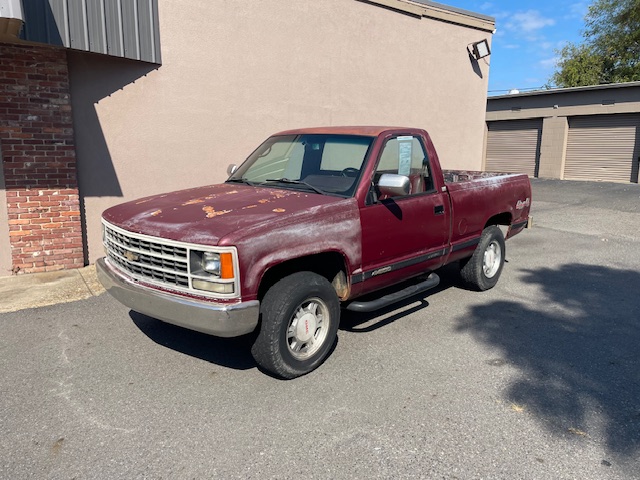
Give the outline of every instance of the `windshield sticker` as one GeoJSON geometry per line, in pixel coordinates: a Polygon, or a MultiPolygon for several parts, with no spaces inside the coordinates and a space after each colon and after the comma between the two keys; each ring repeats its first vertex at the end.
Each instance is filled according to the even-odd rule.
{"type": "Polygon", "coordinates": [[[409,176],[411,171],[412,148],[413,142],[413,137],[410,136],[406,137],[398,137],[399,159],[398,174],[401,175],[409,176]]]}

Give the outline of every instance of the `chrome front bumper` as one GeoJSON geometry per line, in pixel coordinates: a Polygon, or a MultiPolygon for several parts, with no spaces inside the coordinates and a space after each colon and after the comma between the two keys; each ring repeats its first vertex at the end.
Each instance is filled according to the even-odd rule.
{"type": "Polygon", "coordinates": [[[204,333],[222,337],[233,337],[252,332],[258,324],[259,310],[259,304],[257,300],[228,305],[214,302],[198,300],[167,293],[143,286],[121,275],[113,269],[101,258],[96,263],[96,269],[98,278],[107,291],[120,302],[135,311],[168,323],[204,333]]]}

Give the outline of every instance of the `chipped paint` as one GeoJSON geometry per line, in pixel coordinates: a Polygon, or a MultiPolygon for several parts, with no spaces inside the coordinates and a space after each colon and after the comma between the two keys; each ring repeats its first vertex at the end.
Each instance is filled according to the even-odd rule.
{"type": "Polygon", "coordinates": [[[159,209],[155,211],[150,214],[152,216],[157,216],[161,214],[163,210],[159,209]]]}
{"type": "Polygon", "coordinates": [[[255,208],[259,205],[257,205],[253,204],[255,205],[250,205],[243,207],[242,206],[242,210],[255,208]]]}
{"type": "Polygon", "coordinates": [[[265,204],[270,202],[270,200],[268,199],[261,199],[257,201],[259,202],[257,203],[265,204]]]}
{"type": "Polygon", "coordinates": [[[359,211],[356,198],[332,200],[325,196],[310,196],[317,201],[321,199],[329,202],[301,209],[293,208],[298,203],[291,202],[287,203],[288,211],[275,219],[265,216],[264,220],[234,232],[234,236],[228,238],[229,243],[237,246],[243,274],[243,290],[247,292],[257,291],[257,287],[264,271],[283,261],[323,252],[338,252],[345,258],[350,270],[361,264],[361,229],[359,211]]]}
{"type": "MultiPolygon", "coordinates": [[[[186,206],[194,204],[202,203],[206,202],[204,198],[196,198],[183,203],[182,202],[182,206],[186,206]]],[[[205,198],[207,198],[206,196],[205,198]]]]}
{"type": "Polygon", "coordinates": [[[206,213],[206,218],[212,218],[230,213],[233,210],[226,210],[216,211],[213,207],[209,206],[205,206],[201,209],[206,213]]]}
{"type": "Polygon", "coordinates": [[[276,208],[272,210],[273,212],[280,213],[285,212],[286,210],[282,208],[276,208]]]}

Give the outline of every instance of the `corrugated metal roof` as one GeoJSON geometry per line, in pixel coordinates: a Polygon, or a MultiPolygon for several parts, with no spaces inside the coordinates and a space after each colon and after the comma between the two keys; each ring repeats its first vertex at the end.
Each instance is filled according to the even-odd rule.
{"type": "Polygon", "coordinates": [[[161,63],[161,57],[159,37],[158,0],[28,0],[23,3],[25,18],[22,38],[28,41],[62,46],[73,49],[128,58],[157,64],[161,63]]]}

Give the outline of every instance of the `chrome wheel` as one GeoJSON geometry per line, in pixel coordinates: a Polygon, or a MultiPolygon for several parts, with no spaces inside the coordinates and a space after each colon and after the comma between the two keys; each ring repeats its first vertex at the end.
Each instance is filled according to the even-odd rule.
{"type": "Polygon", "coordinates": [[[483,264],[483,269],[484,275],[488,278],[493,278],[499,270],[502,263],[502,250],[500,244],[495,240],[493,240],[486,249],[484,253],[483,264]]]}
{"type": "Polygon", "coordinates": [[[330,353],[336,339],[340,318],[340,304],[334,288],[326,278],[313,272],[303,271],[286,276],[270,287],[261,302],[261,317],[260,332],[252,347],[252,354],[258,365],[279,377],[290,379],[309,373],[320,365],[330,353]]]}
{"type": "Polygon", "coordinates": [[[298,360],[304,360],[314,355],[322,346],[327,336],[330,321],[329,310],[326,304],[320,298],[312,298],[303,302],[297,309],[287,328],[287,342],[289,350],[292,356],[298,360]]]}

